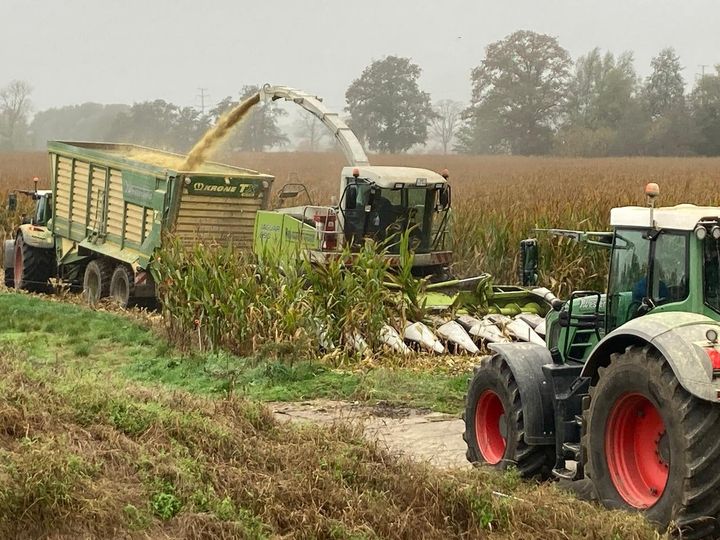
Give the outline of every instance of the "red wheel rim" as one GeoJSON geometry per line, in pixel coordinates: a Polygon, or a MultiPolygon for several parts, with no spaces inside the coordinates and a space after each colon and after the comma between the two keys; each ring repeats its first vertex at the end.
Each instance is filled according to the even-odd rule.
{"type": "Polygon", "coordinates": [[[475,415],[475,432],[478,447],[485,461],[490,464],[496,464],[500,462],[504,455],[506,447],[506,440],[501,430],[501,423],[504,419],[504,409],[501,401],[498,395],[494,392],[490,390],[485,390],[477,401],[475,415]]]}
{"type": "Polygon", "coordinates": [[[663,419],[655,406],[644,395],[634,393],[623,395],[613,406],[607,421],[605,440],[605,454],[611,479],[620,496],[631,506],[640,509],[651,507],[662,497],[668,479],[670,457],[663,419]]]}
{"type": "Polygon", "coordinates": [[[22,249],[20,244],[16,243],[14,258],[14,284],[15,288],[19,288],[22,280],[23,268],[23,262],[22,249]]]}

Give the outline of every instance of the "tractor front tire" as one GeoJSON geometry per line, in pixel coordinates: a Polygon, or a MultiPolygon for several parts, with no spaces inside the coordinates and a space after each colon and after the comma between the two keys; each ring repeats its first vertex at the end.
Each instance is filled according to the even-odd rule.
{"type": "Polygon", "coordinates": [[[614,354],[608,367],[600,369],[598,380],[590,389],[590,404],[584,413],[585,430],[582,440],[586,474],[591,480],[599,500],[608,507],[642,512],[648,520],[665,529],[673,519],[682,532],[682,538],[717,538],[717,520],[720,508],[720,405],[696,398],[680,385],[670,365],[658,351],[650,347],[630,346],[624,353],[614,354]]]}
{"type": "Polygon", "coordinates": [[[125,308],[132,303],[134,295],[134,274],[132,269],[128,265],[121,264],[116,267],[111,277],[109,293],[112,298],[120,307],[125,308]]]}
{"type": "Polygon", "coordinates": [[[555,461],[555,445],[528,445],[524,438],[525,433],[522,408],[523,398],[510,368],[500,355],[493,355],[482,360],[470,382],[463,418],[465,422],[465,430],[463,437],[467,445],[466,458],[473,463],[484,463],[498,469],[515,467],[522,477],[544,479],[549,477],[555,461]]]}
{"type": "MultiPolygon", "coordinates": [[[[55,274],[55,254],[53,248],[39,248],[28,245],[24,241],[23,236],[19,233],[15,243],[14,264],[12,280],[13,285],[16,290],[25,290],[33,292],[47,292],[49,288],[49,279],[55,274]]],[[[6,284],[8,280],[8,274],[6,270],[5,276],[6,284]]]]}
{"type": "Polygon", "coordinates": [[[100,258],[90,261],[85,269],[83,284],[83,294],[88,304],[95,306],[102,298],[109,296],[110,285],[113,268],[112,263],[108,260],[100,258]]]}

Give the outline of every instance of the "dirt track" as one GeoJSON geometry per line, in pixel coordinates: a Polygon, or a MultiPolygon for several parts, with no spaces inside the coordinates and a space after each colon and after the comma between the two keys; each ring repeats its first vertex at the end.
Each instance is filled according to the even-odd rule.
{"type": "Polygon", "coordinates": [[[325,400],[313,400],[304,402],[288,403],[270,403],[270,407],[279,419],[300,422],[331,423],[339,420],[362,423],[366,434],[383,442],[392,450],[399,451],[441,467],[470,466],[465,457],[465,444],[462,439],[463,423],[460,419],[452,415],[379,405],[372,407],[362,404],[325,400]]]}

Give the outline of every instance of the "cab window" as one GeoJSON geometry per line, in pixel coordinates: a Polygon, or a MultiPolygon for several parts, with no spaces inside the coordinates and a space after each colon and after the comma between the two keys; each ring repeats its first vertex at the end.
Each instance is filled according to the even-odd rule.
{"type": "Polygon", "coordinates": [[[651,298],[656,306],[657,305],[684,300],[688,295],[687,262],[687,248],[688,240],[687,233],[676,233],[664,232],[656,239],[653,260],[651,298]]]}
{"type": "Polygon", "coordinates": [[[610,278],[608,286],[608,316],[607,325],[609,331],[620,326],[635,316],[643,297],[647,296],[647,279],[650,249],[650,243],[646,236],[645,231],[639,230],[618,230],[614,236],[614,240],[611,263],[610,278]]]}

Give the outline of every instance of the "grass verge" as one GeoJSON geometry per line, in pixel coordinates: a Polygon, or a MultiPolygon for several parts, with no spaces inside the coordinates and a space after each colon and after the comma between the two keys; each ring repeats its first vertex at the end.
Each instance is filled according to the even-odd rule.
{"type": "Polygon", "coordinates": [[[155,357],[163,347],[138,325],[119,317],[16,295],[0,295],[0,309],[11,320],[0,341],[0,538],[16,538],[61,535],[73,537],[292,538],[487,538],[658,538],[640,517],[602,510],[589,503],[579,502],[550,485],[537,486],[518,481],[517,477],[480,469],[443,472],[391,454],[376,444],[365,442],[359,429],[336,425],[325,428],[278,423],[264,407],[230,393],[220,399],[129,381],[121,370],[106,369],[110,365],[125,366],[118,352],[136,357],[155,357]]]}

